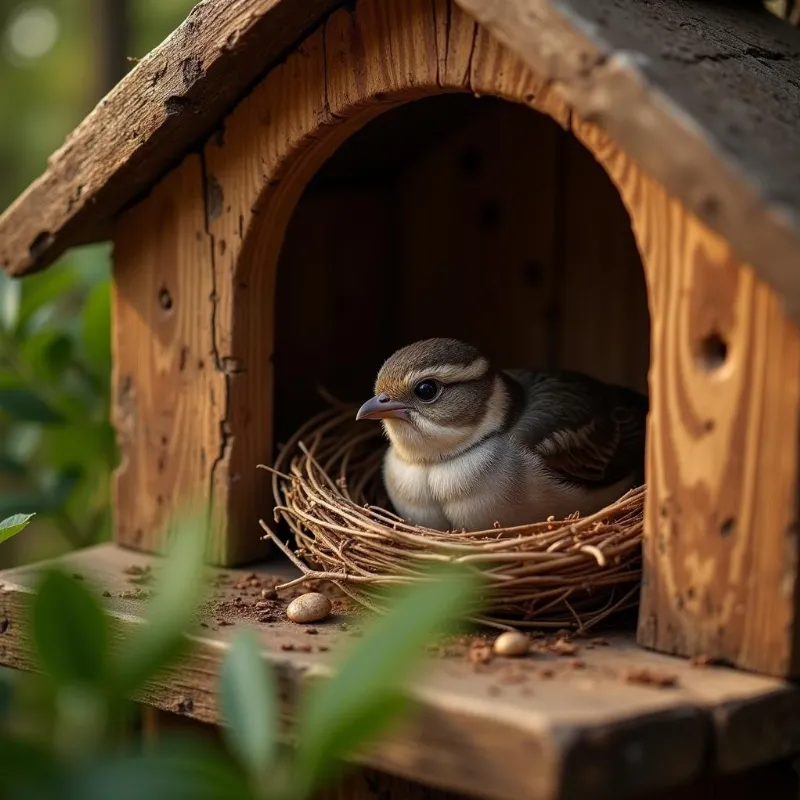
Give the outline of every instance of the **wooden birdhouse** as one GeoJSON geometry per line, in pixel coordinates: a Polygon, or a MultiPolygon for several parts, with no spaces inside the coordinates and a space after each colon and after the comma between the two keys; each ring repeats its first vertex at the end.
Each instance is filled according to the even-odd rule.
{"type": "MultiPolygon", "coordinates": [[[[473,711],[504,744],[506,756],[483,755],[474,729],[434,697],[428,710],[438,742],[419,732],[379,760],[381,767],[438,786],[500,798],[601,797],[648,791],[763,764],[794,751],[800,720],[776,714],[779,704],[799,705],[798,693],[783,682],[722,669],[713,676],[649,651],[709,658],[777,678],[800,678],[800,580],[798,510],[800,469],[800,33],[770,15],[729,4],[663,1],[515,0],[203,0],[174,34],[133,69],[72,133],[38,180],[0,217],[0,264],[13,277],[45,268],[70,247],[99,240],[113,241],[113,416],[122,455],[114,483],[114,545],[79,554],[104,581],[130,553],[157,554],[164,524],[188,504],[207,505],[219,529],[214,558],[219,566],[272,569],[281,557],[262,542],[258,518],[271,519],[273,501],[264,473],[256,470],[321,403],[318,386],[341,398],[364,399],[383,359],[399,346],[433,334],[461,337],[506,366],[568,367],[649,392],[643,580],[637,636],[622,637],[603,658],[615,668],[627,658],[679,671],[683,688],[667,694],[619,683],[607,703],[575,718],[536,698],[487,701],[478,676],[468,676],[473,711]],[[508,765],[508,752],[524,757],[525,767],[508,765]],[[552,733],[573,726],[574,740],[552,733]]],[[[216,720],[203,685],[190,687],[195,717],[216,720]]],[[[4,663],[24,663],[24,641],[0,649],[4,663]]],[[[554,682],[554,696],[575,707],[574,688],[554,682]]],[[[24,588],[30,568],[0,579],[24,588]]],[[[166,684],[148,700],[165,708],[166,684]]]]}

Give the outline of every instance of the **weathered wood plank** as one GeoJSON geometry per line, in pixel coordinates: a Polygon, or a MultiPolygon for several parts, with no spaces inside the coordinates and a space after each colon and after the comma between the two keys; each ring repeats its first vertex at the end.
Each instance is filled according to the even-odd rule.
{"type": "Polygon", "coordinates": [[[594,125],[575,122],[575,131],[607,168],[630,211],[647,278],[652,328],[647,476],[649,491],[645,522],[645,573],[640,614],[639,641],[662,651],[719,658],[771,675],[797,677],[800,671],[797,631],[800,624],[800,563],[798,559],[798,441],[800,437],[800,332],[787,318],[774,292],[731,252],[732,248],[667,194],[663,187],[634,167],[594,125]]]}
{"type": "Polygon", "coordinates": [[[607,381],[623,384],[646,392],[650,353],[650,327],[647,292],[642,262],[631,228],[631,222],[615,186],[590,152],[572,135],[565,133],[562,139],[560,157],[563,164],[564,180],[560,190],[558,217],[559,222],[561,266],[558,285],[559,366],[586,372],[607,381]]]}
{"type": "MultiPolygon", "coordinates": [[[[162,544],[152,531],[165,531],[167,522],[178,512],[211,504],[228,508],[226,487],[213,485],[214,470],[226,450],[226,373],[215,352],[213,299],[216,281],[210,243],[207,235],[202,166],[198,156],[192,155],[154,190],[146,202],[134,207],[120,222],[115,233],[112,332],[113,347],[112,414],[120,449],[120,463],[114,478],[114,531],[118,543],[153,552],[162,544]]],[[[229,556],[227,528],[223,528],[214,557],[223,564],[229,556]]],[[[258,541],[256,520],[252,539],[258,541]]],[[[231,515],[226,524],[239,521],[231,515]]]]}
{"type": "Polygon", "coordinates": [[[555,200],[559,178],[556,149],[563,132],[553,121],[522,106],[483,100],[475,118],[432,148],[403,173],[396,191],[397,220],[396,271],[401,278],[393,288],[399,304],[395,316],[396,348],[415,340],[443,334],[474,343],[487,357],[504,366],[547,366],[553,354],[549,324],[555,296],[557,236],[555,200]]]}
{"type": "MultiPolygon", "coordinates": [[[[587,800],[610,796],[619,797],[688,783],[704,773],[745,769],[797,751],[800,740],[800,691],[783,682],[716,667],[692,667],[689,662],[638,649],[629,635],[608,636],[609,646],[579,647],[580,668],[570,658],[538,654],[512,664],[497,660],[478,669],[461,656],[433,657],[413,686],[419,703],[416,715],[365,756],[364,764],[433,786],[503,800],[523,797],[533,800],[587,800]],[[677,687],[663,688],[626,682],[626,671],[637,667],[675,675],[677,687]],[[784,713],[774,713],[779,703],[784,713]]],[[[215,692],[220,661],[233,633],[248,621],[218,607],[207,621],[212,627],[198,630],[192,655],[177,669],[155,681],[141,698],[144,702],[210,723],[217,723],[215,692]],[[214,630],[217,617],[233,623],[214,630]]],[[[278,672],[284,716],[290,719],[296,694],[306,679],[326,675],[340,647],[347,647],[351,634],[340,629],[341,618],[331,618],[313,637],[287,622],[255,624],[265,655],[278,672]]],[[[144,566],[158,561],[108,544],[71,554],[59,561],[69,573],[81,573],[90,584],[112,596],[103,600],[120,636],[142,622],[143,602],[119,596],[132,588],[123,570],[133,564],[144,566]]],[[[27,669],[34,666],[23,623],[25,609],[42,565],[1,572],[0,617],[8,622],[0,639],[0,664],[27,669]]],[[[288,574],[285,567],[272,563],[258,575],[288,574]]],[[[244,592],[229,587],[222,591],[227,598],[244,592]]],[[[231,571],[232,582],[246,573],[231,571]]]]}
{"type": "MultiPolygon", "coordinates": [[[[740,771],[733,775],[704,775],[690,784],[655,792],[632,796],[631,800],[731,800],[750,800],[754,797],[763,796],[775,800],[797,800],[799,783],[791,758],[740,771]]],[[[445,793],[371,769],[351,766],[349,773],[342,779],[320,791],[315,800],[466,800],[468,795],[445,793]]],[[[217,727],[145,705],[142,710],[145,719],[147,740],[152,741],[163,732],[184,731],[216,739],[219,731],[217,727]]]]}

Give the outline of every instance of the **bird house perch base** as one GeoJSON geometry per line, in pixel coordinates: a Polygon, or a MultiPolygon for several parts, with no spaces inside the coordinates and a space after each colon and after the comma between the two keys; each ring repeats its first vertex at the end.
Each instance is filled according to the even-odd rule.
{"type": "MultiPolygon", "coordinates": [[[[692,796],[691,786],[747,786],[742,776],[790,756],[800,748],[800,690],[781,680],[748,675],[726,667],[696,666],[683,659],[656,654],[637,647],[630,634],[610,634],[601,641],[577,637],[572,655],[542,652],[520,660],[499,659],[475,666],[460,649],[432,654],[419,680],[411,687],[419,707],[414,716],[359,760],[364,765],[417,783],[416,793],[436,789],[496,800],[599,800],[610,796],[638,800],[692,796]]],[[[154,680],[137,700],[183,718],[217,726],[219,721],[216,703],[219,666],[229,643],[241,626],[254,624],[251,604],[260,599],[260,585],[286,581],[299,574],[283,561],[241,570],[221,570],[212,579],[219,593],[201,627],[192,635],[193,647],[185,661],[154,680]],[[250,583],[255,574],[257,587],[236,588],[250,583]]],[[[282,621],[255,623],[261,651],[277,672],[283,719],[292,720],[297,694],[309,679],[326,676],[338,648],[347,646],[359,620],[336,616],[314,626],[318,634],[309,637],[304,626],[282,621]]],[[[144,621],[145,602],[132,590],[130,567],[158,569],[157,558],[107,544],[64,556],[58,563],[68,574],[77,573],[99,594],[117,629],[116,642],[144,621]]],[[[0,572],[0,619],[5,621],[0,647],[3,664],[26,670],[36,668],[30,643],[25,634],[24,616],[43,564],[0,572]]],[[[418,796],[406,787],[410,794],[389,795],[405,799],[418,796]]]]}

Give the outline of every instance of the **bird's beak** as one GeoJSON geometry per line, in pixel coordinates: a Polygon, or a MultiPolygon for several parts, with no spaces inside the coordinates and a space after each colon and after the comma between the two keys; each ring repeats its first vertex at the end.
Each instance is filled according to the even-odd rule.
{"type": "Polygon", "coordinates": [[[389,418],[408,419],[408,406],[401,402],[393,400],[385,393],[381,393],[363,404],[357,413],[356,420],[369,419],[382,419],[389,418]]]}

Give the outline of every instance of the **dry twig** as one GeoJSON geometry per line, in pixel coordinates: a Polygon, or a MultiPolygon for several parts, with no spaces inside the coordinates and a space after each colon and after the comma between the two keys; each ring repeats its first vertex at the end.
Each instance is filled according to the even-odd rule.
{"type": "Polygon", "coordinates": [[[297,582],[327,579],[363,606],[381,611],[379,587],[422,580],[424,568],[434,562],[457,562],[479,571],[488,583],[482,622],[501,628],[568,628],[585,630],[616,611],[636,604],[641,573],[641,544],[645,487],[634,489],[612,505],[593,515],[477,532],[441,532],[409,524],[390,511],[379,473],[385,444],[378,426],[356,425],[354,408],[338,404],[307,422],[284,447],[273,467],[263,467],[271,472],[276,521],[285,520],[294,535],[295,552],[282,542],[262,519],[261,524],[267,534],[304,574],[297,582]]]}

